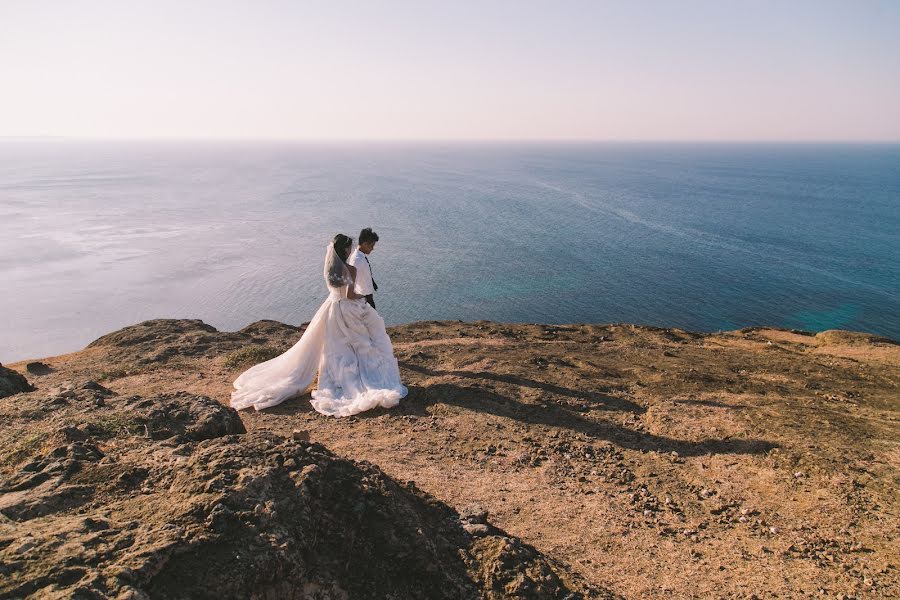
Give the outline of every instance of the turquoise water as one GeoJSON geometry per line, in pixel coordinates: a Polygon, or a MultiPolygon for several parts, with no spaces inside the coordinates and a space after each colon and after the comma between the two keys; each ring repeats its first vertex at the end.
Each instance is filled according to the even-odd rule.
{"type": "Polygon", "coordinates": [[[361,227],[372,226],[382,238],[370,259],[379,285],[378,307],[389,323],[441,319],[541,322],[630,322],[710,331],[762,325],[821,330],[838,327],[900,337],[900,145],[552,144],[340,144],[28,141],[0,141],[0,328],[0,363],[76,350],[103,333],[150,317],[198,317],[222,329],[236,329],[263,317],[297,324],[309,319],[325,296],[320,266],[327,240],[337,231],[355,236],[361,227]]]}

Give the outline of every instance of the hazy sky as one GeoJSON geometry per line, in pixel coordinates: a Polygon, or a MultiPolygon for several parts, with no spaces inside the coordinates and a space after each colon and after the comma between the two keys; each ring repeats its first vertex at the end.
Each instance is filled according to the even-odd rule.
{"type": "Polygon", "coordinates": [[[900,0],[711,1],[466,1],[140,0],[0,0],[0,136],[179,137],[358,139],[835,140],[900,140],[900,0]]]}

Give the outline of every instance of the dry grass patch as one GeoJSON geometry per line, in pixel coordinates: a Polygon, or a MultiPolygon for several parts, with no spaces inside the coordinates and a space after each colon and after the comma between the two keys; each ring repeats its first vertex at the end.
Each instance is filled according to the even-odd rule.
{"type": "Polygon", "coordinates": [[[226,355],[224,362],[225,366],[230,369],[258,364],[272,359],[280,354],[278,350],[270,346],[264,346],[252,345],[232,352],[226,355]]]}

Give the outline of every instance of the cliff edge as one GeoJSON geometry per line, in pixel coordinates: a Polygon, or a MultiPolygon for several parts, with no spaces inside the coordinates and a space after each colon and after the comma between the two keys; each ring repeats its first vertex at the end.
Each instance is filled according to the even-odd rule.
{"type": "Polygon", "coordinates": [[[486,598],[808,597],[891,598],[900,594],[898,535],[900,528],[900,345],[874,335],[837,331],[818,333],[756,328],[713,334],[627,325],[513,325],[484,322],[420,322],[389,329],[410,395],[398,407],[344,419],[326,418],[310,410],[308,393],[265,412],[236,412],[227,407],[230,383],[243,369],[291,347],[304,329],[264,320],[236,332],[221,332],[196,320],[155,320],[105,335],[78,353],[4,366],[8,393],[0,405],[0,598],[35,597],[486,598]]]}

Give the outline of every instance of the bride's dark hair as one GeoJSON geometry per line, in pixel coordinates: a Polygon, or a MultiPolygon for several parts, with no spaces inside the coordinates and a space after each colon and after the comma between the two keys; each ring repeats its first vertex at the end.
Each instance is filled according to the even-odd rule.
{"type": "Polygon", "coordinates": [[[333,241],[333,246],[335,253],[345,261],[349,255],[349,250],[353,242],[353,238],[340,233],[334,236],[333,241]]]}

